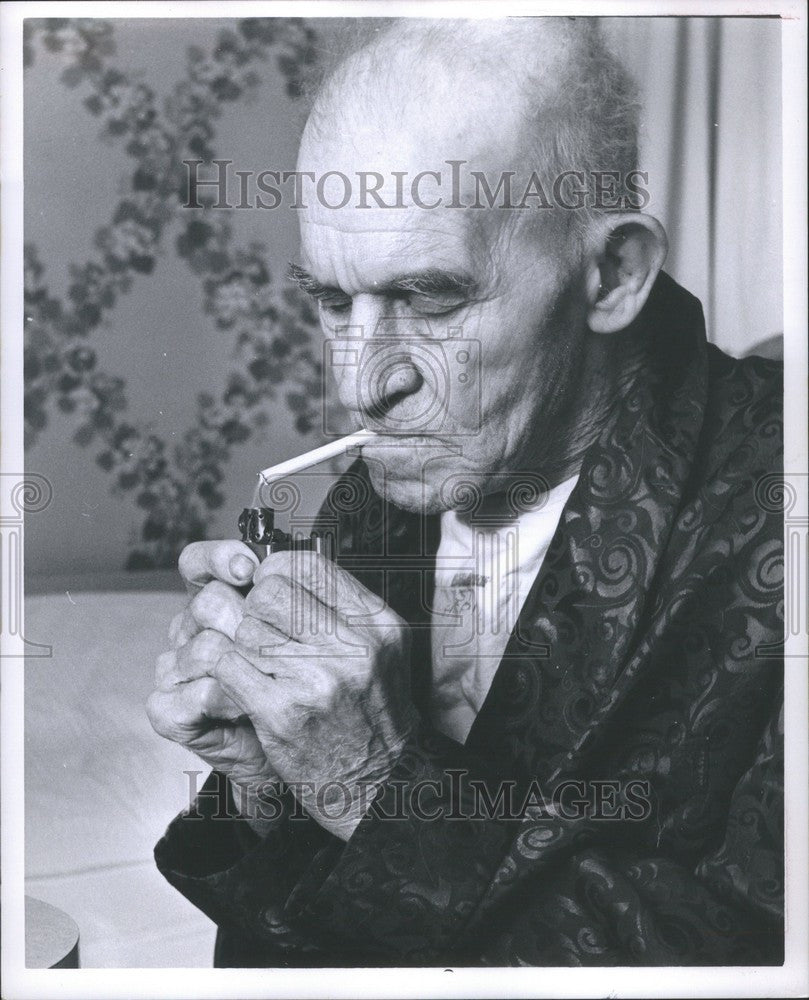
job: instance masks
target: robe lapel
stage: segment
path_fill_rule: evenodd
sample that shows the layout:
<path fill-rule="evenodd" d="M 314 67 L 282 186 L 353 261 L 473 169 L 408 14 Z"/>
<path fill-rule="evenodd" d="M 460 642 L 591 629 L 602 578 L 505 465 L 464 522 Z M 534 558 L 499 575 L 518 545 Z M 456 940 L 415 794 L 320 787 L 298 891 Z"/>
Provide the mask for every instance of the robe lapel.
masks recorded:
<path fill-rule="evenodd" d="M 526 601 L 488 695 L 465 745 L 497 762 L 512 778 L 554 780 L 572 770 L 633 683 L 627 663 L 643 635 L 644 614 L 654 589 L 654 580 L 692 465 L 705 407 L 707 368 L 704 327 L 700 304 L 665 275 L 660 276 L 634 331 L 652 340 L 652 356 L 660 360 L 654 376 L 633 396 L 624 399 L 617 416 L 586 455 L 577 485 L 570 498 L 542 567 Z"/>

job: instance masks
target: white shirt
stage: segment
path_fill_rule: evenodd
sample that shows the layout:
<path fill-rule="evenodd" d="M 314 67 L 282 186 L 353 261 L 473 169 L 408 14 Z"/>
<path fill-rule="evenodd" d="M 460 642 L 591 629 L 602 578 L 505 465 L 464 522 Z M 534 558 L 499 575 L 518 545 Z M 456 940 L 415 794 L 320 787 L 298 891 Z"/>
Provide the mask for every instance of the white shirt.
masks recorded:
<path fill-rule="evenodd" d="M 436 728 L 463 744 L 486 696 L 524 602 L 538 574 L 565 505 L 577 481 L 578 474 L 555 487 L 534 508 L 507 520 L 471 520 L 450 510 L 441 517 L 441 537 L 436 559 L 435 588 L 431 626 L 432 653 L 431 720 Z"/>

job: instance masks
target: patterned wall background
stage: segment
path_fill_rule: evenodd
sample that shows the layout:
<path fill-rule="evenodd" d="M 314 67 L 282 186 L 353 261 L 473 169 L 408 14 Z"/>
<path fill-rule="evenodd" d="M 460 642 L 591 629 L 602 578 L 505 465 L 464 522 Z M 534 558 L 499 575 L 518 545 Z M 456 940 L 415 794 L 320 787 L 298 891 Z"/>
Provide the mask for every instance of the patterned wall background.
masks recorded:
<path fill-rule="evenodd" d="M 172 566 L 182 544 L 203 536 L 227 495 L 223 487 L 231 452 L 258 434 L 271 434 L 273 415 L 285 407 L 298 434 L 312 431 L 321 373 L 310 341 L 316 319 L 307 302 L 270 268 L 267 242 L 239 239 L 229 212 L 183 210 L 188 194 L 186 159 L 212 160 L 217 154 L 217 127 L 241 103 L 256 112 L 258 100 L 266 99 L 268 66 L 283 78 L 270 81 L 275 96 L 298 97 L 303 76 L 316 60 L 314 29 L 295 19 L 204 25 L 202 44 L 182 45 L 183 25 L 90 20 L 28 21 L 24 62 L 30 75 L 44 63 L 37 85 L 30 83 L 26 175 L 41 173 L 42 133 L 37 104 L 53 96 L 54 76 L 72 105 L 66 120 L 78 124 L 79 106 L 96 134 L 82 167 L 108 188 L 114 180 L 115 199 L 74 189 L 69 165 L 57 153 L 50 161 L 42 191 L 28 188 L 26 260 L 25 434 L 33 468 L 38 443 L 60 424 L 69 427 L 71 445 L 88 453 L 118 499 L 129 498 L 141 514 L 133 531 L 122 518 L 117 528 L 127 536 L 127 569 Z M 120 337 L 162 349 L 166 372 L 179 351 L 171 328 L 159 331 L 117 317 L 124 299 L 150 296 L 147 286 L 169 264 L 174 296 L 186 306 L 186 328 L 204 328 L 228 343 L 230 356 L 216 384 L 189 385 L 194 366 L 175 365 L 173 390 L 194 398 L 188 427 L 161 422 L 160 397 L 172 386 L 151 384 L 147 406 L 132 405 L 139 378 L 138 363 L 111 366 L 105 344 Z M 169 67 L 154 73 L 159 56 L 146 48 L 168 29 L 177 78 L 159 93 L 154 78 L 165 84 Z M 82 254 L 88 219 L 102 206 L 108 217 L 93 231 L 91 253 Z M 204 335 L 181 353 L 207 351 Z M 153 70 L 146 74 L 130 67 L 138 56 Z M 75 474 L 75 463 L 43 466 Z M 215 193 L 200 191 L 200 202 L 215 200 Z M 123 168 L 114 179 L 115 153 Z M 62 126 L 49 106 L 52 124 Z"/>

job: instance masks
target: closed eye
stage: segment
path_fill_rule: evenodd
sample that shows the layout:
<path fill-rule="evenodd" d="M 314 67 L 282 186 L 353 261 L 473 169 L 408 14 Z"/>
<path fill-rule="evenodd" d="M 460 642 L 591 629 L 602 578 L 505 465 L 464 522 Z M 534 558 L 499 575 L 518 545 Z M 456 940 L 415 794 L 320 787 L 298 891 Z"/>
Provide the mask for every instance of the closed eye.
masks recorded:
<path fill-rule="evenodd" d="M 465 304 L 467 300 L 465 296 L 448 294 L 440 295 L 413 294 L 406 296 L 409 307 L 415 312 L 423 315 L 434 316 L 442 315 L 453 311 Z"/>
<path fill-rule="evenodd" d="M 419 272 L 403 275 L 383 284 L 373 284 L 373 293 L 394 300 L 405 301 L 410 309 L 423 315 L 442 315 L 458 309 L 473 297 L 476 287 L 474 280 L 466 274 L 429 268 Z M 321 282 L 299 265 L 292 263 L 289 267 L 289 275 L 301 289 L 317 301 L 321 309 L 331 314 L 344 314 L 350 310 L 353 298 L 339 287 L 327 285 Z"/>
<path fill-rule="evenodd" d="M 320 307 L 327 312 L 337 314 L 344 314 L 351 311 L 352 303 L 352 299 L 344 293 L 334 292 L 324 292 L 314 296 Z"/>
<path fill-rule="evenodd" d="M 309 293 L 317 301 L 324 304 L 337 306 L 342 305 L 350 305 L 352 300 L 350 296 L 338 288 L 333 288 L 326 287 L 314 290 Z"/>

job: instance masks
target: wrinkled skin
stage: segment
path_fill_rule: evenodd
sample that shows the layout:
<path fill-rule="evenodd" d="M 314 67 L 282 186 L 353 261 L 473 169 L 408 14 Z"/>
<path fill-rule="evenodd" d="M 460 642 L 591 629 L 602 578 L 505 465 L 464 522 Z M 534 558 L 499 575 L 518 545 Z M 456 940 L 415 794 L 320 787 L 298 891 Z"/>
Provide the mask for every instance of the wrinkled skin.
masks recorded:
<path fill-rule="evenodd" d="M 280 780 L 291 786 L 306 809 L 325 829 L 347 840 L 373 797 L 374 787 L 388 776 L 416 721 L 409 697 L 409 636 L 406 624 L 354 578 L 317 553 L 278 553 L 267 558 L 254 573 L 254 585 L 245 599 L 233 583 L 212 577 L 215 572 L 239 582 L 230 567 L 241 557 L 252 570 L 250 549 L 232 541 L 189 545 L 180 565 L 188 585 L 200 588 L 186 610 L 172 624 L 173 649 L 158 659 L 157 687 L 147 706 L 155 730 L 193 750 L 209 765 L 226 774 L 243 794 L 243 809 L 254 820 L 261 793 Z"/>

